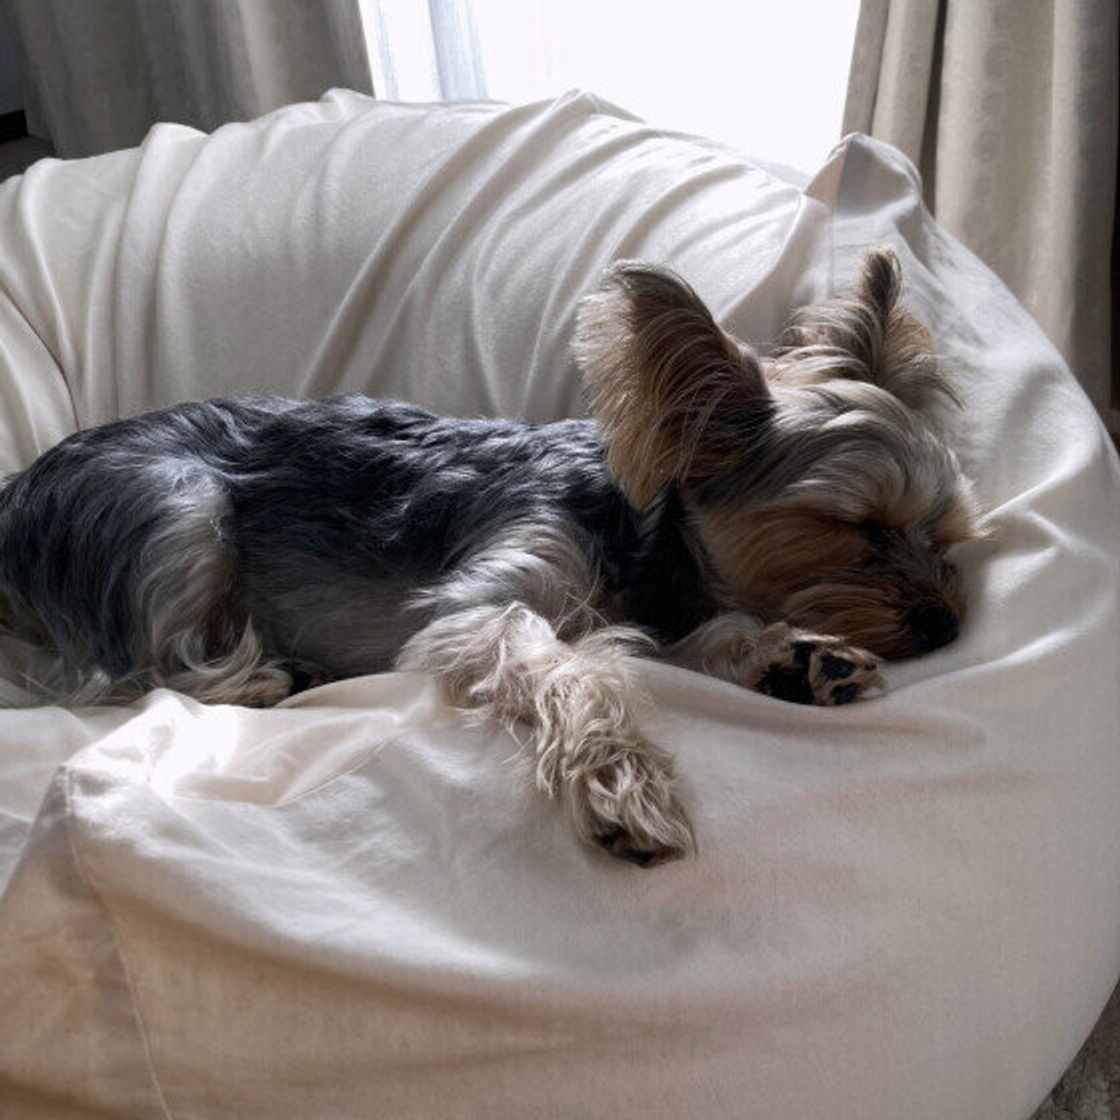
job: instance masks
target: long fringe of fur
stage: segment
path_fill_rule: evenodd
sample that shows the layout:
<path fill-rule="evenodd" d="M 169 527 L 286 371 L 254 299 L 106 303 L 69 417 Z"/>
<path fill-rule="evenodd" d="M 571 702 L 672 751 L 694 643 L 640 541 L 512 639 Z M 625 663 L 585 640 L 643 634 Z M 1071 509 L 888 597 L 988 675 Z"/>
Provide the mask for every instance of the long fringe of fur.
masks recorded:
<path fill-rule="evenodd" d="M 534 758 L 536 786 L 564 803 L 576 835 L 641 864 L 676 857 L 695 850 L 693 836 L 673 790 L 673 769 L 670 757 L 639 734 L 632 718 L 640 694 L 627 669 L 623 654 L 651 647 L 645 634 L 628 627 L 603 627 L 570 642 L 560 641 L 550 623 L 523 605 L 463 609 L 434 622 L 406 643 L 396 667 L 434 673 L 452 702 L 471 711 L 476 718 L 496 720 L 516 737 L 527 736 L 526 749 Z"/>
<path fill-rule="evenodd" d="M 591 410 L 603 429 L 611 471 L 623 484 L 630 500 L 640 509 L 670 480 L 698 479 L 723 470 L 741 451 L 743 430 L 764 421 L 768 396 L 761 370 L 753 354 L 724 334 L 693 290 L 671 271 L 633 262 L 619 262 L 606 273 L 598 291 L 580 304 L 574 346 L 591 398 Z"/>
<path fill-rule="evenodd" d="M 164 687 L 193 696 L 203 702 L 269 706 L 288 696 L 293 678 L 279 662 L 268 657 L 249 617 L 230 606 L 236 576 L 233 559 L 223 540 L 223 525 L 228 516 L 228 500 L 218 481 L 196 473 L 191 488 L 167 495 L 158 526 L 151 534 L 138 561 L 139 575 L 132 593 L 135 628 L 132 653 L 136 670 L 114 678 L 98 667 L 74 667 L 59 655 L 52 670 L 43 680 L 27 680 L 28 689 L 40 700 L 74 706 L 130 702 L 155 688 Z"/>
<path fill-rule="evenodd" d="M 607 622 L 598 608 L 604 597 L 601 581 L 586 550 L 573 538 L 571 528 L 558 520 L 539 516 L 511 525 L 473 551 L 466 551 L 449 576 L 417 593 L 412 600 L 414 607 L 443 615 L 489 603 L 504 605 L 515 599 L 551 621 L 559 637 L 579 636 Z"/>
<path fill-rule="evenodd" d="M 925 410 L 942 398 L 960 404 L 943 373 L 929 334 L 919 321 L 898 305 L 902 284 L 901 269 L 893 250 L 881 246 L 866 253 L 860 276 L 849 290 L 838 297 L 803 308 L 795 313 L 768 359 L 773 365 L 775 378 L 786 383 L 815 383 L 837 378 L 867 381 L 889 391 L 911 409 Z"/>

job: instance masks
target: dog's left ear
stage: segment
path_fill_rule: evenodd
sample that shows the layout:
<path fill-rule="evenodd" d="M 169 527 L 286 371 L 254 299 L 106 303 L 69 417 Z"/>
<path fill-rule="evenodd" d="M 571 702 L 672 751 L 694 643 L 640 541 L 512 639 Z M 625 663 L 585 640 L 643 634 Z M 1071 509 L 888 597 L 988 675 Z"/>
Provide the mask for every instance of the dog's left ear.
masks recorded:
<path fill-rule="evenodd" d="M 902 286 L 902 270 L 892 249 L 882 246 L 867 251 L 857 280 L 849 290 L 837 298 L 797 311 L 779 340 L 778 357 L 816 372 L 814 379 L 849 378 L 868 381 L 892 393 L 907 406 L 921 411 L 943 397 L 960 404 L 943 374 L 928 331 L 914 316 L 897 304 Z"/>
<path fill-rule="evenodd" d="M 575 350 L 589 394 L 591 411 L 604 432 L 610 469 L 635 507 L 645 507 L 667 483 L 700 483 L 727 469 L 742 457 L 751 436 L 765 421 L 772 400 L 757 360 L 749 350 L 722 331 L 695 292 L 672 271 L 638 262 L 620 262 L 607 271 L 597 291 L 581 301 L 577 319 Z"/>

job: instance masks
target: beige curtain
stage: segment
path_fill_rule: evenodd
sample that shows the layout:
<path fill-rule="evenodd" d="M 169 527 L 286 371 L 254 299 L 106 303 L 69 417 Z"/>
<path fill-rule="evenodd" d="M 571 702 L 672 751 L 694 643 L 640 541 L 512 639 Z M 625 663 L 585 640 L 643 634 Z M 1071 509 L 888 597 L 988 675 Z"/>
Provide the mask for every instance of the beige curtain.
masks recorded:
<path fill-rule="evenodd" d="M 339 85 L 371 93 L 370 71 L 358 0 L 4 0 L 0 9 L 20 52 L 31 131 L 49 140 L 59 156 L 78 156 L 135 145 L 156 121 L 176 121 L 209 130 L 228 120 L 251 118 L 292 101 L 318 98 L 328 88 Z"/>
<path fill-rule="evenodd" d="M 1120 431 L 1120 386 L 1113 365 L 1113 244 L 1116 213 L 1118 101 L 1118 30 L 1120 7 L 1117 0 L 862 0 L 844 117 L 844 131 L 868 132 L 901 148 L 922 171 L 927 203 L 940 222 L 982 258 L 1015 292 L 1058 347 L 1115 434 Z"/>

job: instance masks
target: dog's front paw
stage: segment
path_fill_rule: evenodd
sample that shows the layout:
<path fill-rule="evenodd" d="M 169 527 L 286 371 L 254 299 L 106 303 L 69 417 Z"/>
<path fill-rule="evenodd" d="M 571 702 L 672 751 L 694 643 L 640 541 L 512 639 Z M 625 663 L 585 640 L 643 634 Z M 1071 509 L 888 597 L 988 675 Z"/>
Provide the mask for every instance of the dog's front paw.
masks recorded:
<path fill-rule="evenodd" d="M 870 652 L 846 644 L 842 639 L 816 634 L 781 623 L 768 627 L 760 636 L 751 657 L 753 676 L 750 686 L 755 690 L 794 703 L 830 706 L 849 703 L 871 689 L 884 687 L 876 658 Z"/>
<path fill-rule="evenodd" d="M 648 867 L 687 856 L 695 850 L 695 843 L 690 823 L 675 793 L 671 765 L 661 753 L 648 744 L 616 750 L 605 764 L 583 772 L 573 780 L 568 791 L 569 805 L 576 831 L 582 838 L 602 847 L 613 855 L 644 867 Z"/>

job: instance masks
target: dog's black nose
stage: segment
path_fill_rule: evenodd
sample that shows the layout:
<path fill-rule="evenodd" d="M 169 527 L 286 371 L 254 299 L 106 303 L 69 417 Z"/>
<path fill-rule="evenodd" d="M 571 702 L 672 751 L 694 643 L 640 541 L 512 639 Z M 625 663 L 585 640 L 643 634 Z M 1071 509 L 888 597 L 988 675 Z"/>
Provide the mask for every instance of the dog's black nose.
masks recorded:
<path fill-rule="evenodd" d="M 945 604 L 935 603 L 917 607 L 908 616 L 909 626 L 921 651 L 927 652 L 949 643 L 958 635 L 959 621 L 957 614 Z"/>

